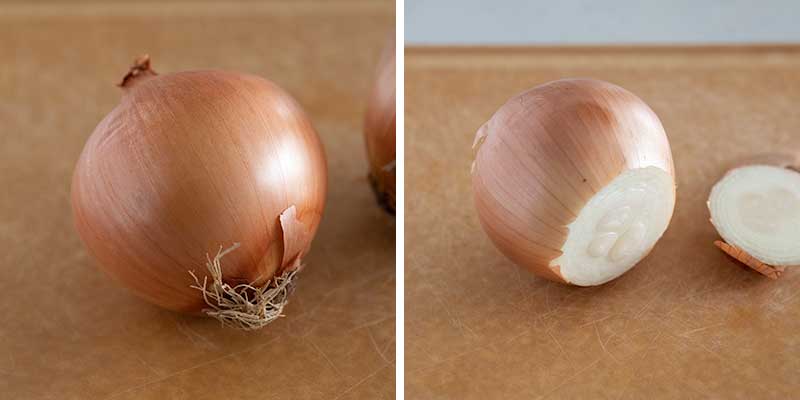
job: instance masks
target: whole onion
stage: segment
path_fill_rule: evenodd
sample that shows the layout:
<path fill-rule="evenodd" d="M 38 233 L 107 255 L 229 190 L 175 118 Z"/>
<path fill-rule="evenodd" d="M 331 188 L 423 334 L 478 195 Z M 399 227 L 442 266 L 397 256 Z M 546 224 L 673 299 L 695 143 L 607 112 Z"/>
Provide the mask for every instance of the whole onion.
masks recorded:
<path fill-rule="evenodd" d="M 75 169 L 72 185 L 72 207 L 78 234 L 99 266 L 142 298 L 168 309 L 192 313 L 204 312 L 229 324 L 247 329 L 259 328 L 280 315 L 303 257 L 307 252 L 322 215 L 326 191 L 326 162 L 319 138 L 300 106 L 283 90 L 272 82 L 255 76 L 223 71 L 193 71 L 158 75 L 150 69 L 148 56 L 140 57 L 120 85 L 124 92 L 120 103 L 99 124 L 87 142 Z"/>
<path fill-rule="evenodd" d="M 364 131 L 370 167 L 369 178 L 380 204 L 389 212 L 394 214 L 395 206 L 395 189 L 396 185 L 395 162 L 396 155 L 395 150 L 395 113 L 395 44 L 393 36 L 382 52 L 377 70 L 376 80 L 372 89 L 366 114 Z"/>
<path fill-rule="evenodd" d="M 674 168 L 667 136 L 657 116 L 642 100 L 619 86 L 592 79 L 565 79 L 544 84 L 513 97 L 494 114 L 478 131 L 474 143 L 475 158 L 472 170 L 472 182 L 479 218 L 485 231 L 501 251 L 516 263 L 541 276 L 555 281 L 583 286 L 598 285 L 620 276 L 647 255 L 668 226 L 675 204 Z"/>

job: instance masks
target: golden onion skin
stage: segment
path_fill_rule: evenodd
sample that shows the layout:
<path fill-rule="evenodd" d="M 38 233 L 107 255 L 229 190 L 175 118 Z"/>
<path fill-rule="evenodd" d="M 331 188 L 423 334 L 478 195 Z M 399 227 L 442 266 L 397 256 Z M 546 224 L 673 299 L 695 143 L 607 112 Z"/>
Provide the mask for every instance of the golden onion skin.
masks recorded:
<path fill-rule="evenodd" d="M 674 167 L 668 140 L 658 117 L 643 101 L 629 91 L 610 83 L 591 79 L 563 79 L 537 86 L 510 99 L 477 132 L 474 144 L 475 159 L 472 168 L 472 184 L 477 211 L 482 227 L 499 250 L 516 264 L 544 278 L 567 284 L 557 265 L 550 263 L 559 256 L 569 233 L 568 225 L 573 222 L 586 203 L 601 189 L 626 170 L 653 166 L 667 172 L 674 179 Z"/>
<path fill-rule="evenodd" d="M 206 307 L 200 291 L 189 287 L 194 282 L 188 271 L 194 271 L 202 281 L 207 272 L 204 266 L 206 254 L 214 255 L 220 247 L 239 242 L 241 247 L 224 258 L 225 282 L 232 284 L 245 283 L 264 284 L 282 269 L 283 235 L 279 221 L 280 213 L 292 206 L 296 207 L 297 217 L 307 233 L 298 245 L 307 251 L 322 216 L 326 192 L 327 167 L 322 145 L 308 118 L 291 96 L 272 82 L 255 76 L 219 71 L 194 71 L 164 75 L 140 74 L 141 79 L 124 80 L 122 101 L 100 123 L 87 141 L 74 172 L 72 184 L 72 208 L 77 231 L 98 266 L 142 298 L 167 309 L 195 313 Z"/>

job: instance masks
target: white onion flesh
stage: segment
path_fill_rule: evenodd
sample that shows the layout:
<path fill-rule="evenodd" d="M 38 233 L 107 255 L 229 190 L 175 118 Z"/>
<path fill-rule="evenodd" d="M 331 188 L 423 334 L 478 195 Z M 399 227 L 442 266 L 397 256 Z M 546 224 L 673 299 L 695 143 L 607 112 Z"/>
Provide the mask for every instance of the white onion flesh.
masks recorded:
<path fill-rule="evenodd" d="M 569 232 L 566 240 L 561 249 L 563 255 L 551 261 L 551 265 L 560 267 L 560 274 L 570 283 L 581 286 L 597 285 L 613 280 L 630 269 L 641 259 L 646 256 L 665 231 L 671 218 L 675 200 L 672 176 L 656 166 L 626 170 L 596 193 L 583 208 L 576 219 L 568 226 Z"/>

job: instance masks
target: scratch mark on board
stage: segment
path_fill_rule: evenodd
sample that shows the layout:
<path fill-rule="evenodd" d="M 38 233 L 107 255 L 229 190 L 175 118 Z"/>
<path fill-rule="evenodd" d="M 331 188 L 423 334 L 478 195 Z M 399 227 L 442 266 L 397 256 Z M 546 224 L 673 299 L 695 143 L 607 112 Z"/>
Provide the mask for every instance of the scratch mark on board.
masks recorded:
<path fill-rule="evenodd" d="M 713 324 L 706 326 L 686 331 L 679 334 L 676 336 L 684 337 L 684 338 L 694 333 L 706 330 L 715 327 L 724 325 L 726 323 L 715 323 L 717 324 Z"/>
<path fill-rule="evenodd" d="M 367 328 L 366 330 L 371 343 L 372 344 L 374 349 L 378 354 L 387 364 L 391 364 L 392 363 L 388 360 L 379 347 L 371 331 L 371 329 Z"/>
<path fill-rule="evenodd" d="M 388 365 L 384 365 L 354 384 L 338 395 L 332 400 L 337 400 L 341 398 L 348 393 L 354 390 L 379 373 L 383 370 L 388 367 Z"/>
<path fill-rule="evenodd" d="M 124 395 L 124 394 L 134 392 L 165 381 L 170 378 L 177 376 L 181 374 L 207 366 L 226 359 L 233 358 L 248 352 L 256 351 L 269 345 L 273 342 L 280 338 L 280 336 L 276 336 L 275 338 L 271 339 L 264 343 L 239 351 L 227 354 L 174 372 L 160 378 L 154 379 L 144 383 L 112 394 L 105 399 L 109 400 Z"/>
<path fill-rule="evenodd" d="M 442 307 L 449 318 L 451 325 L 462 331 L 463 336 L 469 336 L 465 333 L 469 332 L 474 337 L 478 336 L 475 332 L 470 329 L 452 312 L 447 304 L 436 291 L 432 291 L 433 296 Z"/>
<path fill-rule="evenodd" d="M 341 377 L 345 377 L 344 376 L 325 352 L 324 352 L 313 342 L 309 339 L 307 338 L 304 340 L 323 357 L 329 365 L 334 371 L 335 373 Z"/>
<path fill-rule="evenodd" d="M 599 330 L 596 324 L 595 323 L 594 328 L 598 342 L 600 345 L 604 353 L 608 355 L 616 364 L 619 364 L 619 362 L 607 349 L 600 335 Z"/>
<path fill-rule="evenodd" d="M 191 328 L 187 323 L 175 320 L 178 332 L 184 335 L 192 344 L 199 345 L 206 348 L 217 350 L 218 346 L 195 330 Z"/>
<path fill-rule="evenodd" d="M 567 354 L 560 342 L 557 339 L 552 333 L 550 330 L 545 331 L 556 344 L 560 352 L 561 356 L 570 366 L 571 367 L 573 367 L 573 363 L 571 359 Z"/>
<path fill-rule="evenodd" d="M 600 362 L 602 358 L 599 358 L 594 361 L 588 364 L 580 370 L 573 375 L 567 378 L 560 383 L 553 389 L 541 396 L 536 399 L 540 399 L 538 400 L 544 399 L 550 396 L 557 391 L 566 384 L 576 378 L 596 365 Z"/>

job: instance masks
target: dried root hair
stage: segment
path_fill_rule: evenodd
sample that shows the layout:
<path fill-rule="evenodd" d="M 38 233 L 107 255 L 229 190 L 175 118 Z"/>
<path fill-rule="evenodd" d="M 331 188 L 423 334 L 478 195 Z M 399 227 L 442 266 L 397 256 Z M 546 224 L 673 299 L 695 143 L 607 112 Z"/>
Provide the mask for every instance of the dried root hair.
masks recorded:
<path fill-rule="evenodd" d="M 247 331 L 256 330 L 269 324 L 283 315 L 283 309 L 288 303 L 288 298 L 293 291 L 294 285 L 293 281 L 300 268 L 299 257 L 290 268 L 285 268 L 283 273 L 274 277 L 263 285 L 239 284 L 235 286 L 231 286 L 223 281 L 221 260 L 224 256 L 238 248 L 240 244 L 236 243 L 223 251 L 222 245 L 213 259 L 207 254 L 206 267 L 211 278 L 211 283 L 206 275 L 201 282 L 193 272 L 189 271 L 195 282 L 191 287 L 202 292 L 205 302 L 209 307 L 202 310 L 205 314 L 218 320 L 225 326 L 231 327 Z"/>

